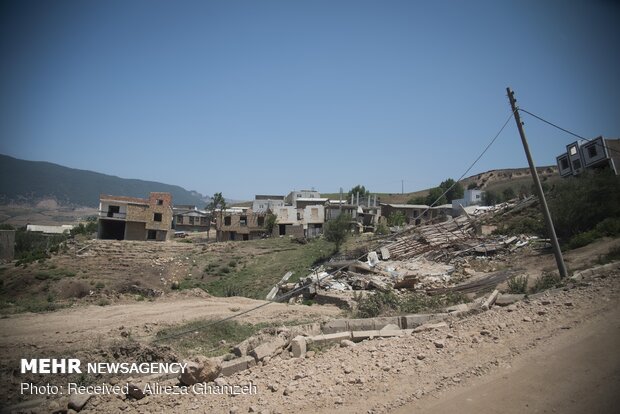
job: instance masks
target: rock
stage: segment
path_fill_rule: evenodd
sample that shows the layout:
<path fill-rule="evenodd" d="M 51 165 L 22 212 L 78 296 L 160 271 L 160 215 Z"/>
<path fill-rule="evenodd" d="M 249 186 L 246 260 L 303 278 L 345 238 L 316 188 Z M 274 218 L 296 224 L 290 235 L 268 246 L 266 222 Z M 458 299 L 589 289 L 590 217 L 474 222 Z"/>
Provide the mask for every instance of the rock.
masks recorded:
<path fill-rule="evenodd" d="M 537 314 L 541 316 L 546 315 L 547 313 L 547 311 L 545 310 L 541 310 L 537 311 Z"/>
<path fill-rule="evenodd" d="M 266 342 L 258 346 L 251 351 L 249 355 L 253 356 L 258 362 L 268 356 L 270 357 L 274 355 L 282 349 L 286 344 L 285 340 L 280 337 L 276 337 L 275 339 L 269 342 Z"/>
<path fill-rule="evenodd" d="M 305 337 L 301 336 L 296 336 L 291 342 L 291 351 L 293 355 L 293 357 L 298 358 L 304 357 L 306 353 L 307 347 L 306 341 Z"/>
<path fill-rule="evenodd" d="M 203 357 L 196 360 L 195 362 L 191 361 L 187 362 L 187 366 L 183 373 L 179 374 L 179 381 L 185 385 L 191 386 L 197 383 L 210 382 L 217 378 L 220 373 L 222 368 L 219 362 Z"/>
<path fill-rule="evenodd" d="M 424 354 L 418 354 L 417 357 L 418 360 L 424 360 L 426 357 L 426 355 Z"/>
<path fill-rule="evenodd" d="M 306 358 L 313 358 L 315 355 L 316 354 L 315 351 L 307 351 L 306 356 Z"/>
<path fill-rule="evenodd" d="M 139 400 L 145 397 L 145 395 L 141 386 L 137 384 L 133 383 L 128 383 L 127 386 L 127 395 L 137 400 Z"/>
<path fill-rule="evenodd" d="M 343 347 L 354 347 L 357 345 L 353 342 L 345 339 L 340 342 L 340 346 Z"/>
<path fill-rule="evenodd" d="M 91 395 L 89 394 L 73 394 L 70 398 L 68 404 L 68 408 L 72 409 L 78 412 L 84 407 L 91 397 Z"/>
<path fill-rule="evenodd" d="M 495 302 L 495 305 L 502 306 L 507 306 L 519 301 L 523 300 L 525 296 L 524 294 L 503 294 L 499 295 Z"/>
<path fill-rule="evenodd" d="M 277 392 L 279 388 L 280 387 L 276 384 L 269 384 L 267 388 L 273 392 Z"/>
<path fill-rule="evenodd" d="M 531 322 L 532 320 L 531 318 L 526 316 L 526 317 L 523 318 L 523 321 L 526 322 Z"/>
<path fill-rule="evenodd" d="M 567 301 L 569 302 L 565 302 L 564 305 L 568 307 L 572 307 L 573 306 L 573 302 Z"/>
<path fill-rule="evenodd" d="M 515 304 L 511 304 L 506 307 L 506 309 L 508 312 L 512 312 L 517 310 L 517 308 Z"/>
<path fill-rule="evenodd" d="M 445 342 L 442 340 L 436 340 L 433 342 L 436 348 L 444 348 L 445 346 Z"/>
<path fill-rule="evenodd" d="M 247 369 L 251 367 L 256 365 L 256 360 L 251 356 L 245 356 L 240 358 L 234 359 L 230 361 L 226 361 L 221 364 L 221 376 L 229 376 L 233 374 Z"/>
<path fill-rule="evenodd" d="M 484 329 L 480 331 L 480 335 L 487 336 L 488 336 L 492 333 L 490 331 L 486 330 L 484 330 Z"/>
<path fill-rule="evenodd" d="M 238 407 L 234 406 L 229 410 L 229 414 L 238 414 L 240 411 Z"/>

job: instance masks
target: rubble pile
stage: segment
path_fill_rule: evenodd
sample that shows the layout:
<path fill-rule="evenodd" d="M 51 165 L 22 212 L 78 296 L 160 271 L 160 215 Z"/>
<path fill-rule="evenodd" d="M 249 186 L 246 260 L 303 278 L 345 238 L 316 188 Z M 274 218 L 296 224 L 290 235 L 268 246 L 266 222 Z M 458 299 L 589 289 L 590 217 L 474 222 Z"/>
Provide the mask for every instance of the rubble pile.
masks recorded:
<path fill-rule="evenodd" d="M 291 274 L 285 275 L 281 282 L 273 288 L 267 298 L 269 300 L 286 299 L 290 302 L 300 302 L 306 299 L 314 299 L 317 293 L 326 294 L 351 291 L 377 290 L 385 292 L 398 289 L 421 291 L 431 294 L 450 291 L 474 292 L 514 276 L 514 272 L 497 272 L 494 266 L 475 263 L 493 258 L 494 262 L 507 260 L 508 255 L 515 250 L 536 242 L 546 242 L 535 237 L 519 236 L 479 235 L 476 230 L 480 228 L 479 219 L 484 215 L 494 214 L 494 211 L 485 211 L 473 219 L 471 215 L 464 215 L 439 223 L 435 223 L 418 226 L 400 235 L 392 242 L 366 255 L 366 261 L 356 260 L 346 260 L 332 261 L 317 269 L 311 274 L 295 283 L 286 283 Z M 484 273 L 476 272 L 475 267 L 482 268 Z M 331 302 L 336 304 L 338 298 Z M 497 210 L 504 211 L 505 207 Z"/>

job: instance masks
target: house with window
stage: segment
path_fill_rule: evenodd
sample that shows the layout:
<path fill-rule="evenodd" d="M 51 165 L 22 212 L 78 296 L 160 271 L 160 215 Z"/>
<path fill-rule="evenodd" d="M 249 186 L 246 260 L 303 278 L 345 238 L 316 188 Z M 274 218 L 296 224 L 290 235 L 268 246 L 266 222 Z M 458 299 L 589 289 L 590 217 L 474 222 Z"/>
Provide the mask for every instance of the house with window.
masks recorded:
<path fill-rule="evenodd" d="M 151 192 L 147 199 L 122 196 L 100 195 L 98 218 L 98 239 L 135 240 L 149 240 L 164 241 L 173 238 L 172 224 L 173 220 L 172 199 L 171 193 Z"/>
<path fill-rule="evenodd" d="M 255 195 L 255 199 L 252 205 L 252 210 L 257 213 L 264 213 L 271 210 L 272 211 L 276 208 L 281 207 L 285 205 L 285 196 L 273 195 Z"/>
<path fill-rule="evenodd" d="M 587 169 L 610 168 L 618 176 L 620 168 L 620 139 L 606 139 L 601 136 L 589 141 L 576 141 L 566 146 L 566 152 L 555 158 L 558 166 L 560 176 L 565 177 L 578 175 Z"/>
<path fill-rule="evenodd" d="M 217 241 L 224 241 L 249 240 L 254 240 L 262 238 L 266 235 L 266 230 L 265 226 L 266 220 L 266 213 L 257 213 L 248 208 L 234 208 L 228 209 L 221 212 L 217 211 L 214 214 L 216 219 Z"/>
<path fill-rule="evenodd" d="M 197 232 L 210 231 L 211 214 L 205 210 L 201 210 L 193 205 L 177 205 L 173 207 L 173 227 L 176 231 Z"/>
<path fill-rule="evenodd" d="M 463 198 L 459 199 L 452 200 L 452 215 L 455 217 L 459 216 L 462 212 L 461 207 L 466 207 L 474 205 L 480 205 L 483 203 L 484 191 L 476 189 L 468 189 L 464 191 Z"/>

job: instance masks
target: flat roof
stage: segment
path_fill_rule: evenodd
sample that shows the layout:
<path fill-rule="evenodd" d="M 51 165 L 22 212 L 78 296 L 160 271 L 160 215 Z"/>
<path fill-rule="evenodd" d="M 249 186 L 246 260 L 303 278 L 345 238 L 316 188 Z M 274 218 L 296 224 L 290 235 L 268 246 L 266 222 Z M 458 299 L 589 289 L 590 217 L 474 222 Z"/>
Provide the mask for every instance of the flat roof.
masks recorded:
<path fill-rule="evenodd" d="M 387 204 L 380 203 L 383 205 L 387 205 L 394 208 L 414 209 L 425 209 L 430 207 L 426 205 L 404 204 Z"/>

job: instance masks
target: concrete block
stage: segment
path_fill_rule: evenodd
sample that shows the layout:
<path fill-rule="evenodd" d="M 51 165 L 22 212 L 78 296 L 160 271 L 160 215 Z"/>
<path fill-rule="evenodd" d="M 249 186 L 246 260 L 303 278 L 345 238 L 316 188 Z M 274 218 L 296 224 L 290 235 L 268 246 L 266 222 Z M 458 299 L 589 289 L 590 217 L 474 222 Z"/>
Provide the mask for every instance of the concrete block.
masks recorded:
<path fill-rule="evenodd" d="M 319 345 L 322 345 L 330 343 L 338 343 L 344 339 L 351 339 L 351 332 L 339 332 L 341 333 L 324 334 L 310 337 L 308 342 Z"/>
<path fill-rule="evenodd" d="M 502 294 L 497 297 L 497 298 L 495 302 L 495 305 L 502 306 L 507 306 L 516 302 L 519 301 L 523 300 L 525 296 L 525 294 Z"/>
<path fill-rule="evenodd" d="M 321 328 L 322 332 L 327 334 L 346 331 L 350 329 L 348 324 L 350 320 L 346 319 L 338 319 L 329 321 L 323 324 Z"/>
<path fill-rule="evenodd" d="M 491 308 L 495 302 L 499 294 L 499 292 L 496 288 L 491 294 L 485 301 L 482 305 L 482 309 L 487 310 Z"/>
<path fill-rule="evenodd" d="M 407 315 L 400 317 L 400 326 L 405 329 L 412 329 L 423 324 L 429 322 L 433 318 L 433 314 L 413 314 L 411 315 Z"/>
<path fill-rule="evenodd" d="M 448 326 L 446 322 L 440 322 L 438 323 L 428 323 L 417 327 L 413 329 L 413 333 L 421 332 L 431 330 L 449 329 L 448 328 Z"/>
<path fill-rule="evenodd" d="M 349 319 L 348 322 L 348 330 L 353 331 L 374 330 L 375 328 L 375 324 L 372 318 L 368 318 L 370 319 Z"/>
<path fill-rule="evenodd" d="M 281 349 L 287 344 L 281 337 L 276 337 L 274 340 L 264 343 L 258 346 L 251 351 L 249 355 L 253 356 L 258 362 L 268 356 L 270 357 L 281 351 Z"/>
<path fill-rule="evenodd" d="M 304 336 L 296 336 L 291 342 L 291 350 L 293 354 L 293 357 L 297 358 L 304 357 L 306 353 L 307 348 L 306 339 Z"/>
<path fill-rule="evenodd" d="M 379 330 L 383 328 L 388 325 L 395 325 L 399 327 L 399 328 L 403 328 L 400 324 L 400 317 L 394 316 L 396 317 L 381 317 L 371 318 L 374 323 L 374 328 L 375 330 Z"/>
<path fill-rule="evenodd" d="M 351 332 L 353 342 L 358 342 L 362 341 L 366 339 L 370 339 L 375 338 L 380 336 L 380 331 L 376 330 L 368 330 L 364 331 L 355 331 Z"/>
<path fill-rule="evenodd" d="M 469 311 L 469 308 L 467 304 L 457 304 L 459 305 L 455 305 L 448 308 L 446 310 L 449 314 L 458 313 L 456 314 L 461 313 Z"/>
<path fill-rule="evenodd" d="M 228 361 L 224 361 L 222 365 L 221 376 L 229 376 L 241 371 L 245 370 L 257 364 L 253 356 L 246 356 Z"/>

